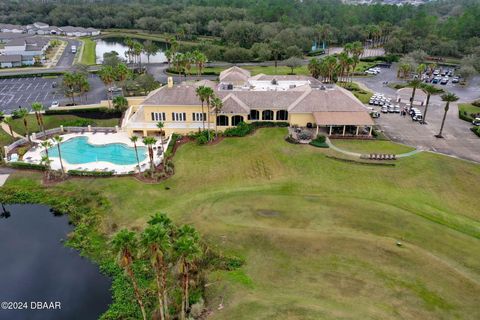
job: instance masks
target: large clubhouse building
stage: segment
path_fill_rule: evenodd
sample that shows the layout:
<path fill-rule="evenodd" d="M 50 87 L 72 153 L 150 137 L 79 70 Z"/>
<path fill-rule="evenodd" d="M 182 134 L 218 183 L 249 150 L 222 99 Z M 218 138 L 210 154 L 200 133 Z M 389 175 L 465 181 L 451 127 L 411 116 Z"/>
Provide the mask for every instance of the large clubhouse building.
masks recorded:
<path fill-rule="evenodd" d="M 208 119 L 206 104 L 203 113 L 200 100 L 195 91 L 200 86 L 209 86 L 222 99 L 223 107 L 215 119 L 215 113 L 210 113 L 210 128 L 214 129 L 215 123 L 220 131 L 242 122 L 267 121 L 276 121 L 287 122 L 292 126 L 315 128 L 322 130 L 327 134 L 352 135 L 364 134 L 369 135 L 374 124 L 368 110 L 351 92 L 335 85 L 322 83 L 315 78 L 304 76 L 270 76 L 262 74 L 251 76 L 250 72 L 235 66 L 223 71 L 219 77 L 219 82 L 205 80 L 175 84 L 170 77 L 168 84 L 152 92 L 143 100 L 133 104 L 126 113 L 122 126 L 129 134 L 154 135 L 161 131 L 157 127 L 158 122 L 163 122 L 165 134 L 178 133 L 184 134 L 197 131 L 203 128 L 203 121 Z"/>

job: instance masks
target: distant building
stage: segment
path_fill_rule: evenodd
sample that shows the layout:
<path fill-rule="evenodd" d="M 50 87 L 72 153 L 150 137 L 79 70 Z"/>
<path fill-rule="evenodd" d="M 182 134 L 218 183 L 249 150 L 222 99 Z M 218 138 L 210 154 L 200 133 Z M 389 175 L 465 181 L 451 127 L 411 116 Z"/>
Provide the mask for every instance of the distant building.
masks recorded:
<path fill-rule="evenodd" d="M 1 32 L 18 33 L 22 33 L 26 32 L 26 27 L 20 25 L 6 24 L 0 24 L 0 30 Z"/>
<path fill-rule="evenodd" d="M 0 50 L 0 56 L 2 60 L 1 68 L 35 65 L 35 60 L 44 61 L 45 51 L 49 45 L 49 40 L 41 38 L 18 37 L 18 38 L 9 39 Z"/>
<path fill-rule="evenodd" d="M 49 26 L 48 24 L 41 22 L 37 22 L 24 26 L 19 25 L 5 24 L 0 24 L 0 31 L 3 33 L 25 33 L 31 35 L 63 35 L 71 37 L 96 36 L 100 34 L 100 30 L 93 28 L 88 28 L 68 26 L 61 27 L 53 26 Z"/>
<path fill-rule="evenodd" d="M 0 55 L 0 67 L 3 68 L 8 68 L 25 66 L 34 65 L 35 61 L 34 57 L 33 56 L 11 55 Z"/>

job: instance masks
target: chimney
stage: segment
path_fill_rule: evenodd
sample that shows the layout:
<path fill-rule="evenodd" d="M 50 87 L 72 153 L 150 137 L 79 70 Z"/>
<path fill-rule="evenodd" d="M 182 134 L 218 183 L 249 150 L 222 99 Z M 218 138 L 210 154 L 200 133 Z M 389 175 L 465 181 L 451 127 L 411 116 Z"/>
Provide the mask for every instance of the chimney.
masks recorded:
<path fill-rule="evenodd" d="M 173 88 L 173 77 L 168 77 L 167 80 L 167 87 L 169 88 Z"/>

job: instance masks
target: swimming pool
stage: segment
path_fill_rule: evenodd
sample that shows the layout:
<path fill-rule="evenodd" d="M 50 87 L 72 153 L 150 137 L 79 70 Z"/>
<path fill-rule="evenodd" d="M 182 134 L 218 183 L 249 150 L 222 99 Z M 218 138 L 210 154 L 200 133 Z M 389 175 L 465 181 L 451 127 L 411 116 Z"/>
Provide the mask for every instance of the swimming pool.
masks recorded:
<path fill-rule="evenodd" d="M 137 162 L 134 148 L 121 143 L 114 143 L 102 145 L 93 145 L 89 143 L 87 137 L 75 137 L 61 143 L 61 151 L 62 159 L 71 164 L 81 164 L 102 161 L 109 162 L 118 165 L 129 165 L 136 164 Z M 146 147 L 137 147 L 139 160 L 141 162 L 145 160 L 146 156 Z M 49 155 L 51 157 L 58 157 L 58 149 L 56 145 L 48 149 Z"/>

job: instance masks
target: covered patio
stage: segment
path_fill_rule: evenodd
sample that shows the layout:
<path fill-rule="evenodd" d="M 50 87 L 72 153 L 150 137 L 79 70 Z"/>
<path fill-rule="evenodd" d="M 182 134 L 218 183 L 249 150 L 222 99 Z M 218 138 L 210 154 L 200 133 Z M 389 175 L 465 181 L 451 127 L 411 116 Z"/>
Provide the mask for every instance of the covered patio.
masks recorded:
<path fill-rule="evenodd" d="M 371 137 L 374 124 L 375 124 L 373 120 L 368 113 L 364 112 L 349 111 L 341 112 L 332 112 L 327 111 L 325 112 L 313 112 L 316 124 L 316 134 L 319 133 L 320 128 L 325 128 L 329 136 L 335 135 L 342 136 L 366 136 Z M 364 129 L 368 127 L 366 133 Z M 363 130 L 360 131 L 361 127 Z"/>

